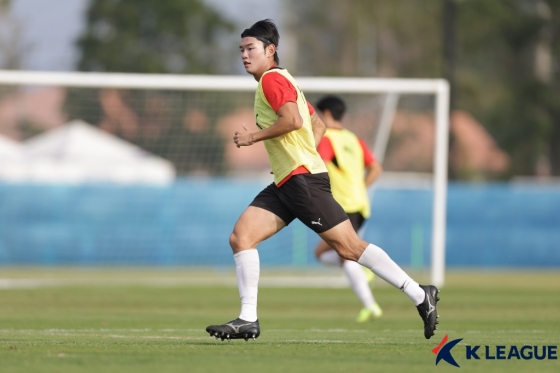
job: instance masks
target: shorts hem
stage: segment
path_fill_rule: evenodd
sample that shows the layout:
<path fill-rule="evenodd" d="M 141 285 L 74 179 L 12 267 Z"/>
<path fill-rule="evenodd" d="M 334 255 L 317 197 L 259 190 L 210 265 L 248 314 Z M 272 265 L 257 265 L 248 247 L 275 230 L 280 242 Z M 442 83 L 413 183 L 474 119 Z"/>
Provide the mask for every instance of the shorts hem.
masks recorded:
<path fill-rule="evenodd" d="M 345 217 L 341 219 L 337 222 L 331 225 L 327 228 L 323 230 L 322 228 L 319 232 L 319 230 L 315 230 L 313 229 L 317 234 L 326 232 L 327 231 L 335 227 L 343 222 L 350 219 L 349 218 L 347 215 L 346 217 Z"/>
<path fill-rule="evenodd" d="M 283 218 L 275 213 L 272 209 L 265 205 L 255 204 L 256 203 L 252 203 L 248 206 L 251 206 L 263 209 L 270 212 L 282 220 L 287 227 L 291 222 L 291 221 L 288 222 Z"/>

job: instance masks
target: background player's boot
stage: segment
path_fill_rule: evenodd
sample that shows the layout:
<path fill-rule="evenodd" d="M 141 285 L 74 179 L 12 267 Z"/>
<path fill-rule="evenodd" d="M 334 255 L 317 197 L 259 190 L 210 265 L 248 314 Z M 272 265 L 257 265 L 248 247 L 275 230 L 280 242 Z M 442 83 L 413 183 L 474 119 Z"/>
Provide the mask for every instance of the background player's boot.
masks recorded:
<path fill-rule="evenodd" d="M 260 328 L 258 320 L 252 322 L 246 321 L 238 318 L 222 325 L 211 325 L 206 328 L 206 331 L 210 334 L 211 338 L 213 335 L 216 339 L 221 338 L 221 340 L 227 339 L 228 341 L 232 339 L 239 339 L 243 338 L 246 342 L 250 338 L 256 339 L 260 334 Z"/>
<path fill-rule="evenodd" d="M 356 321 L 360 323 L 366 322 L 370 320 L 373 320 L 379 318 L 383 315 L 383 311 L 377 303 L 374 303 L 374 305 L 368 308 L 362 308 L 362 309 L 359 314 Z"/>
<path fill-rule="evenodd" d="M 436 286 L 430 285 L 419 285 L 425 292 L 426 294 L 424 302 L 417 306 L 417 309 L 424 323 L 424 335 L 426 339 L 429 339 L 436 333 L 434 332 L 437 328 L 438 320 L 439 316 L 437 312 L 437 303 L 440 299 L 437 295 L 439 291 Z"/>

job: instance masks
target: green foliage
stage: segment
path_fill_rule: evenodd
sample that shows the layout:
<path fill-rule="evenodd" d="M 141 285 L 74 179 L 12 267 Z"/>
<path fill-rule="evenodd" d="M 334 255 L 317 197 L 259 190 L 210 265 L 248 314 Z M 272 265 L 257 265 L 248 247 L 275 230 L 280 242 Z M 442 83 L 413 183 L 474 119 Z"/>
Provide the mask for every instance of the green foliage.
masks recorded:
<path fill-rule="evenodd" d="M 224 70 L 224 59 L 220 57 L 227 54 L 235 48 L 222 48 L 221 41 L 233 28 L 233 24 L 214 10 L 206 6 L 202 0 L 92 0 L 87 15 L 87 28 L 77 42 L 81 55 L 78 65 L 79 70 L 90 71 L 141 73 L 169 73 L 204 74 L 216 73 Z M 187 173 L 194 161 L 186 158 L 178 150 L 185 146 L 206 144 L 209 148 L 205 154 L 212 154 L 203 164 L 209 164 L 207 171 L 211 174 L 220 174 L 224 172 L 222 139 L 214 133 L 213 123 L 218 119 L 210 115 L 211 126 L 205 133 L 197 137 L 185 130 L 181 120 L 188 109 L 203 110 L 209 114 L 208 108 L 196 103 L 190 92 L 152 92 L 137 90 L 125 90 L 113 91 L 111 104 L 101 105 L 103 95 L 110 95 L 110 90 L 92 89 L 69 89 L 64 108 L 69 119 L 79 118 L 94 125 L 109 121 L 117 122 L 109 131 L 157 155 L 172 160 L 180 174 Z M 119 114 L 111 116 L 107 111 L 107 106 L 119 104 L 133 116 L 135 129 L 131 132 L 119 122 Z"/>
<path fill-rule="evenodd" d="M 403 1 L 365 0 L 349 0 L 344 2 L 335 0 L 313 0 L 309 1 L 292 1 L 294 12 L 299 16 L 290 21 L 297 31 L 298 51 L 297 71 L 299 75 L 369 76 L 428 77 L 439 77 L 441 69 L 440 50 L 440 24 L 438 20 L 440 9 L 439 2 L 427 0 L 401 2 Z"/>
<path fill-rule="evenodd" d="M 549 156 L 548 148 L 559 145 L 557 141 L 551 142 L 551 131 L 560 124 L 553 114 L 555 106 L 560 108 L 560 102 L 552 103 L 551 96 L 558 87 L 558 79 L 551 74 L 549 79 L 544 80 L 537 75 L 535 61 L 537 44 L 542 41 L 549 46 L 560 41 L 560 34 L 550 29 L 555 20 L 544 17 L 535 6 L 536 2 L 518 1 L 495 1 L 472 0 L 458 3 L 457 41 L 458 51 L 457 107 L 471 112 L 481 121 L 511 158 L 510 175 L 529 175 L 535 173 L 535 164 L 540 156 Z M 552 50 L 552 58 L 557 60 L 560 55 Z M 552 170 L 555 175 L 560 174 L 560 168 Z M 552 11 L 553 15 L 558 19 L 560 13 Z M 554 2 L 542 2 L 553 6 Z"/>
<path fill-rule="evenodd" d="M 233 25 L 214 10 L 205 6 L 204 1 L 197 0 L 93 0 L 87 14 L 87 28 L 77 43 L 81 52 L 81 58 L 78 64 L 78 70 L 89 71 L 153 73 L 212 73 L 218 71 L 220 62 L 217 51 L 221 37 L 232 30 Z"/>
<path fill-rule="evenodd" d="M 511 158 L 510 168 L 506 176 L 535 174 L 537 160 L 545 158 L 550 164 L 552 175 L 560 175 L 560 74 L 560 0 L 451 0 L 455 6 L 455 43 L 456 57 L 454 73 L 455 77 L 455 109 L 466 110 L 479 120 Z M 297 33 L 298 55 L 296 72 L 300 75 L 316 75 L 433 78 L 444 76 L 443 55 L 443 0 L 396 1 L 374 0 L 312 0 L 291 2 L 296 17 L 290 21 Z M 550 67 L 537 65 L 537 53 L 549 54 L 551 61 Z"/>

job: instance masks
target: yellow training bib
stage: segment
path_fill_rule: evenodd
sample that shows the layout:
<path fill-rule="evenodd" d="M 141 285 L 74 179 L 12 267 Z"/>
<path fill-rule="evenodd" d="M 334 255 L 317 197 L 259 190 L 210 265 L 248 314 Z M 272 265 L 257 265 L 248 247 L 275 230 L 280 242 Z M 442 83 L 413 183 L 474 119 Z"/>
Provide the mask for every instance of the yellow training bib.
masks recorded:
<path fill-rule="evenodd" d="M 302 128 L 271 139 L 264 140 L 264 144 L 266 148 L 271 166 L 274 176 L 274 182 L 277 184 L 298 167 L 303 166 L 311 173 L 327 172 L 325 165 L 317 151 L 311 124 L 311 119 L 305 98 L 294 79 L 285 69 L 275 68 L 264 73 L 263 76 L 272 72 L 281 74 L 288 79 L 297 91 L 297 104 L 299 113 L 303 120 Z M 265 96 L 262 87 L 262 78 L 261 76 L 255 95 L 255 100 L 254 111 L 257 125 L 261 130 L 269 127 L 275 123 L 279 117 L 274 111 Z"/>
<path fill-rule="evenodd" d="M 331 182 L 331 188 L 333 196 L 339 203 L 347 213 L 361 213 L 364 218 L 370 217 L 370 205 L 364 178 L 365 167 L 364 164 L 364 154 L 358 138 L 355 134 L 346 129 L 327 129 L 325 136 L 330 139 L 336 158 L 336 164 L 331 161 L 326 164 Z"/>

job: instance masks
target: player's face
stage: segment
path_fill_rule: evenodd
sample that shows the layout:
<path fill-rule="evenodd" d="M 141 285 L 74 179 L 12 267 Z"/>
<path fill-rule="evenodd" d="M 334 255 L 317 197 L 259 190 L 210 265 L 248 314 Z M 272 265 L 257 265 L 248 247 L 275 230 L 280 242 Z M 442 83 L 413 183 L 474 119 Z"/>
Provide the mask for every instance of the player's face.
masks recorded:
<path fill-rule="evenodd" d="M 261 73 L 268 69 L 273 55 L 273 45 L 265 48 L 263 42 L 253 37 L 246 37 L 242 39 L 240 46 L 241 58 L 245 68 L 248 73 L 253 75 Z"/>

